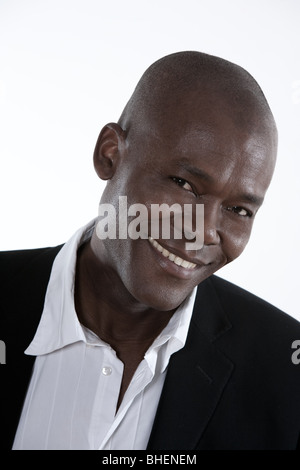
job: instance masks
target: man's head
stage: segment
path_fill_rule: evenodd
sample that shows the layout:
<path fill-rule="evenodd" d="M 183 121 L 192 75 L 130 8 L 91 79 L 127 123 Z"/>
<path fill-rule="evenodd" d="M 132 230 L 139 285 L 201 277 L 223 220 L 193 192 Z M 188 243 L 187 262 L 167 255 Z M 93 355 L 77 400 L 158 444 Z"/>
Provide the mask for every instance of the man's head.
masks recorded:
<path fill-rule="evenodd" d="M 136 203 L 143 204 L 150 208 L 151 204 L 193 204 L 204 204 L 204 245 L 201 250 L 185 251 L 185 239 L 157 240 L 157 244 L 147 239 L 130 240 L 94 240 L 94 250 L 99 258 L 114 271 L 133 299 L 157 309 L 168 310 L 176 307 L 197 284 L 240 255 L 248 242 L 255 214 L 262 203 L 274 170 L 277 147 L 277 134 L 275 122 L 267 102 L 259 86 L 250 74 L 240 67 L 222 59 L 197 52 L 180 52 L 165 57 L 156 62 L 144 73 L 117 124 L 110 124 L 104 127 L 98 139 L 94 156 L 95 167 L 99 177 L 108 181 L 100 202 L 118 205 L 118 196 L 127 196 L 129 205 Z M 185 267 L 174 263 L 174 255 L 196 265 Z"/>

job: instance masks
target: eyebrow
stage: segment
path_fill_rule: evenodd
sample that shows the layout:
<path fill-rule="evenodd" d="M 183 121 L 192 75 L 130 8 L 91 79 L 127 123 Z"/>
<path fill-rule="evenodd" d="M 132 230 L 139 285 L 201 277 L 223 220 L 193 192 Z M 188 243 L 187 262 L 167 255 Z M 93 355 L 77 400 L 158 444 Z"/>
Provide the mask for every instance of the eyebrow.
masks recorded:
<path fill-rule="evenodd" d="M 261 206 L 264 200 L 264 197 L 257 196 L 253 194 L 249 193 L 242 193 L 240 197 L 243 201 L 251 203 L 258 206 Z"/>
<path fill-rule="evenodd" d="M 199 177 L 207 182 L 213 183 L 215 181 L 213 177 L 204 171 L 196 167 L 190 165 L 183 160 L 179 164 L 180 167 L 187 171 L 194 176 L 195 176 Z"/>
<path fill-rule="evenodd" d="M 199 168 L 192 166 L 188 163 L 183 160 L 179 164 L 179 166 L 194 176 L 199 177 L 203 180 L 209 183 L 213 183 L 215 180 L 213 177 L 203 170 Z M 248 202 L 257 206 L 261 206 L 264 200 L 264 197 L 261 197 L 251 193 L 241 193 L 238 198 L 244 202 Z"/>

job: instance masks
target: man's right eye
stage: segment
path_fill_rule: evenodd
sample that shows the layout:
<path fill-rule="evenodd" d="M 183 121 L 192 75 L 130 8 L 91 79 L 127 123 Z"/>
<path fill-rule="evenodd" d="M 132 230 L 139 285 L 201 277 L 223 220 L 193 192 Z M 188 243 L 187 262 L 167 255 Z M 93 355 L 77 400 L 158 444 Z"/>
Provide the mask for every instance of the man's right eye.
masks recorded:
<path fill-rule="evenodd" d="M 177 177 L 172 177 L 172 179 L 176 184 L 184 189 L 193 193 L 194 193 L 193 188 L 191 186 L 185 179 Z"/>

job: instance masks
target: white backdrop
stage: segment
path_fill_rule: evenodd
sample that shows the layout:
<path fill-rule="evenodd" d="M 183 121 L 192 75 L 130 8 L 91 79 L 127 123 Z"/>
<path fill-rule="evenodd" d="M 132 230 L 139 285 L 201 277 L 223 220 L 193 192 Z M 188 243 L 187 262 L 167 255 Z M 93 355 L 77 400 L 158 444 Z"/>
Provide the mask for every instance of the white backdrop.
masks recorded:
<path fill-rule="evenodd" d="M 182 50 L 198 50 L 220 56 L 244 66 L 260 83 L 273 110 L 279 130 L 279 158 L 276 173 L 264 205 L 257 218 L 251 241 L 242 256 L 231 265 L 222 269 L 219 274 L 262 297 L 300 320 L 299 281 L 299 216 L 300 50 L 300 4 L 299 0 L 97 0 L 0 0 L 0 188 L 1 216 L 0 249 L 7 250 L 55 245 L 66 241 L 76 229 L 97 215 L 98 203 L 104 184 L 96 177 L 92 162 L 93 149 L 100 129 L 108 122 L 117 120 L 142 73 L 155 60 L 167 54 Z"/>

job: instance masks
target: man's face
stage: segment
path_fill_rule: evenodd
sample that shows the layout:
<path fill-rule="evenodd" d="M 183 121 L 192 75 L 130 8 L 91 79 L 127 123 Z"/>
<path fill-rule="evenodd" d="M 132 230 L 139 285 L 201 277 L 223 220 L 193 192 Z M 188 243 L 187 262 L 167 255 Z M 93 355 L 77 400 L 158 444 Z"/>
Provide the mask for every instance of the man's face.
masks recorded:
<path fill-rule="evenodd" d="M 182 208 L 186 205 L 204 204 L 204 246 L 199 250 L 186 250 L 186 239 L 165 239 L 159 238 L 154 242 L 148 239 L 104 240 L 101 251 L 106 263 L 114 270 L 132 297 L 144 305 L 161 310 L 171 310 L 180 304 L 196 285 L 241 254 L 249 239 L 254 219 L 269 185 L 274 167 L 276 150 L 273 136 L 268 133 L 242 129 L 232 120 L 226 107 L 215 106 L 210 102 L 205 113 L 201 105 L 201 118 L 197 107 L 187 105 L 187 110 L 181 107 L 180 114 L 154 125 L 147 124 L 141 132 L 131 128 L 127 137 L 127 149 L 120 160 L 117 170 L 103 194 L 102 203 L 113 203 L 117 208 L 119 196 L 127 196 L 128 206 L 136 203 L 143 204 L 150 208 L 151 204 L 180 204 Z M 177 265 L 174 261 L 174 255 L 192 264 Z"/>

